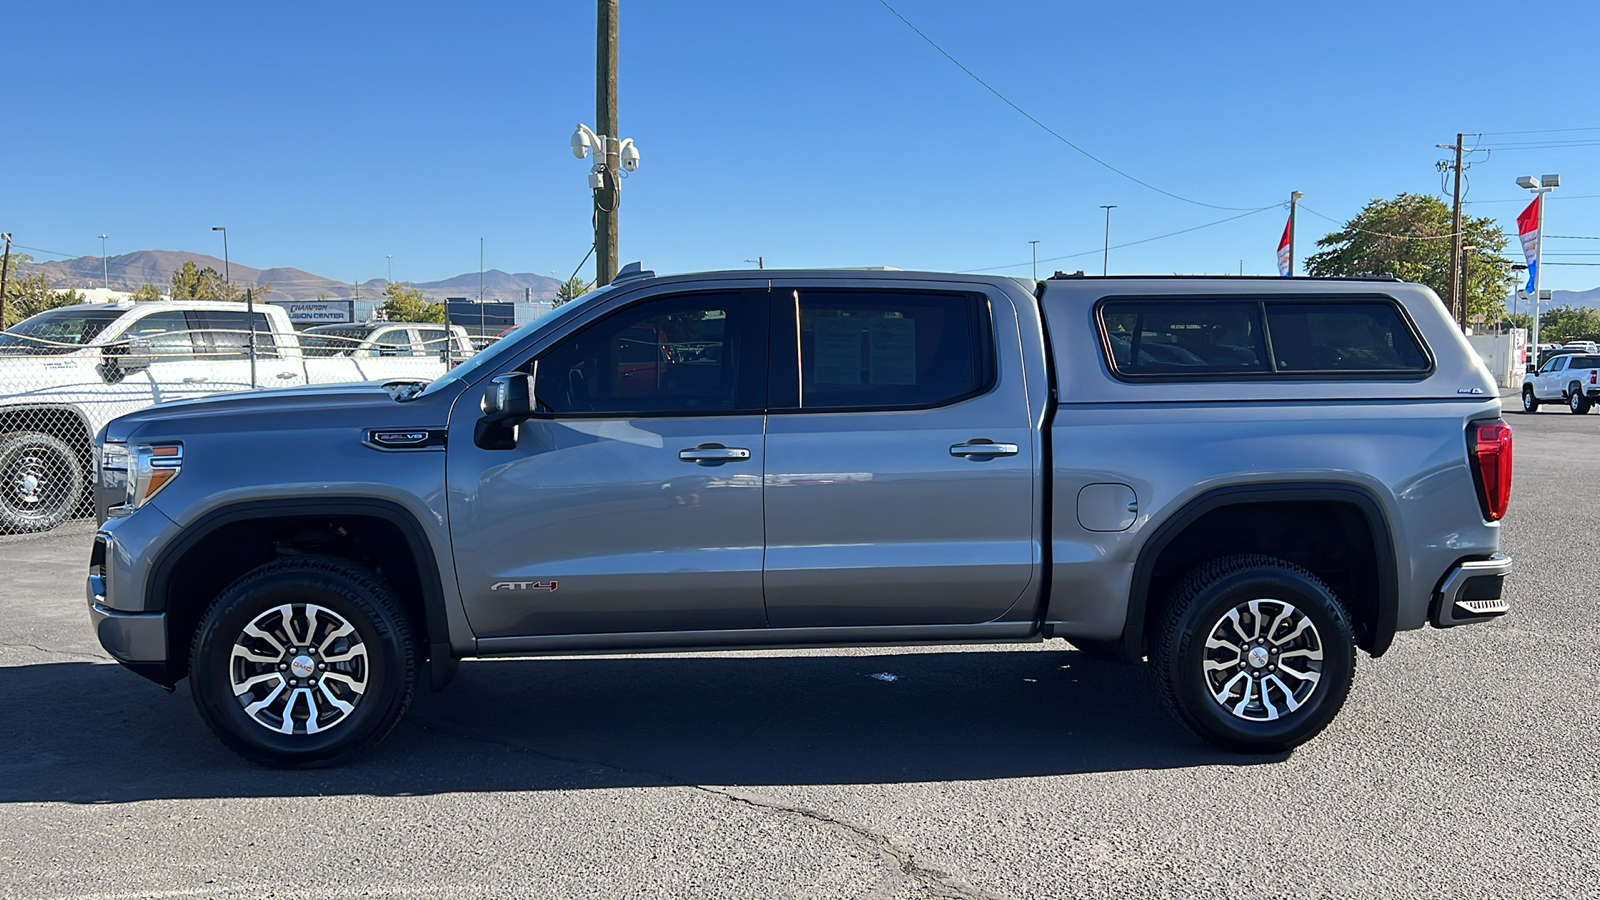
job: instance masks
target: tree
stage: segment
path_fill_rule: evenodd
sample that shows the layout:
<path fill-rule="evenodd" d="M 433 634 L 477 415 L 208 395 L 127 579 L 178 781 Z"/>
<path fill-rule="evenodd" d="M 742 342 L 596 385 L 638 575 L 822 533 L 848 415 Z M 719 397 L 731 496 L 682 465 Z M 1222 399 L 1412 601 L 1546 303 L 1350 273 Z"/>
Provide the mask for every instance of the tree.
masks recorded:
<path fill-rule="evenodd" d="M 1540 317 L 1540 338 L 1542 342 L 1557 343 L 1575 340 L 1600 341 L 1600 312 L 1592 307 L 1583 306 L 1577 307 L 1565 306 L 1544 311 Z"/>
<path fill-rule="evenodd" d="M 429 302 L 420 290 L 406 286 L 400 283 L 389 283 L 384 290 L 386 299 L 378 310 L 387 321 L 441 323 L 446 322 L 446 307 L 442 304 Z"/>
<path fill-rule="evenodd" d="M 272 292 L 272 285 L 266 282 L 243 286 L 225 281 L 221 273 L 210 267 L 198 268 L 192 260 L 187 260 L 171 276 L 169 293 L 172 300 L 214 300 L 243 302 L 246 298 L 246 288 L 250 289 L 255 300 L 259 301 Z"/>
<path fill-rule="evenodd" d="M 1403 193 L 1391 200 L 1374 200 L 1343 227 L 1316 241 L 1321 251 L 1306 259 L 1307 274 L 1322 277 L 1390 276 L 1427 285 L 1448 302 L 1451 279 L 1452 213 L 1447 203 L 1433 196 Z M 1482 320 L 1492 321 L 1501 313 L 1512 283 L 1510 260 L 1502 255 L 1507 243 L 1504 234 L 1491 218 L 1463 217 L 1462 229 L 1468 257 L 1466 296 L 1467 323 Z"/>
<path fill-rule="evenodd" d="M 84 295 L 74 290 L 56 291 L 51 289 L 47 278 L 43 273 L 26 271 L 32 261 L 29 254 L 12 252 L 6 276 L 3 327 L 8 328 L 22 320 L 49 309 L 84 302 Z"/>
<path fill-rule="evenodd" d="M 136 302 L 142 302 L 157 301 L 161 299 L 160 289 L 153 285 L 147 283 L 142 285 L 132 293 L 131 299 Z"/>
<path fill-rule="evenodd" d="M 558 287 L 554 304 L 558 307 L 578 298 L 590 290 L 590 285 L 577 276 L 574 276 L 566 282 Z"/>

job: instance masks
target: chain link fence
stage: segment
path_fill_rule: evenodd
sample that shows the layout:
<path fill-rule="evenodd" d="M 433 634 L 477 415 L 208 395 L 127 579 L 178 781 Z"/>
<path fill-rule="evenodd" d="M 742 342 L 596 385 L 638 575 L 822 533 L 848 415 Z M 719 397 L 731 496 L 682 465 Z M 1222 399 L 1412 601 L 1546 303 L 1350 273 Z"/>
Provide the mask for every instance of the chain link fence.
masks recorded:
<path fill-rule="evenodd" d="M 91 450 L 94 435 L 112 419 L 160 403 L 258 389 L 369 381 L 431 381 L 472 355 L 476 344 L 463 330 L 442 325 L 385 322 L 346 326 L 325 326 L 297 334 L 258 311 L 253 333 L 243 310 L 175 309 L 165 304 L 140 304 L 135 309 L 100 306 L 51 310 L 0 333 L 0 533 L 43 532 L 92 511 L 92 491 L 97 475 Z"/>

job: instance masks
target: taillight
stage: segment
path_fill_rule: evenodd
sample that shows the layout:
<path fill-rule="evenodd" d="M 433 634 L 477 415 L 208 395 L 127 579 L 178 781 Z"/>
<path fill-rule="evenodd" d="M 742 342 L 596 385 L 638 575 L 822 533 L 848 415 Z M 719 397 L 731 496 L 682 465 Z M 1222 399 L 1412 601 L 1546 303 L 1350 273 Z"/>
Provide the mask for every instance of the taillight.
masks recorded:
<path fill-rule="evenodd" d="M 1474 480 L 1479 492 L 1479 501 L 1487 521 L 1497 521 L 1504 516 L 1509 502 L 1512 472 L 1512 429 L 1503 420 L 1474 422 L 1469 426 L 1468 445 Z"/>
<path fill-rule="evenodd" d="M 1592 384 L 1597 384 L 1597 376 L 1600 376 L 1600 370 L 1591 370 L 1590 380 L 1589 383 Z"/>

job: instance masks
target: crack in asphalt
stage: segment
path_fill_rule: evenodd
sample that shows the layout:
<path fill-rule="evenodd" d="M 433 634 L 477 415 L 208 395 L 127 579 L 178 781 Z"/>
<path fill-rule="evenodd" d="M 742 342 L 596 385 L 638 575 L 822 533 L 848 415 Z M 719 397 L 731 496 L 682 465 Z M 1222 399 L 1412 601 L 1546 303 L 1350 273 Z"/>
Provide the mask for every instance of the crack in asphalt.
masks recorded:
<path fill-rule="evenodd" d="M 422 719 L 418 724 L 425 730 L 433 730 L 458 738 L 497 746 L 566 764 L 598 767 L 622 773 L 650 776 L 658 780 L 660 786 L 690 789 L 767 812 L 790 814 L 810 823 L 841 831 L 860 844 L 873 851 L 888 868 L 930 892 L 929 896 L 951 900 L 999 900 L 999 895 L 988 893 L 958 880 L 951 874 L 918 864 L 911 851 L 895 846 L 888 836 L 810 808 L 766 801 L 735 793 L 731 788 L 688 783 L 662 771 L 634 768 L 599 760 L 562 756 L 513 740 L 485 735 Z M 867 900 L 884 895 L 882 890 L 893 885 L 881 883 L 856 896 L 854 900 Z"/>
<path fill-rule="evenodd" d="M 32 649 L 47 654 L 66 656 L 87 659 L 110 661 L 111 657 L 104 655 L 48 648 L 26 642 L 20 642 L 0 641 L 0 647 L 23 648 Z"/>

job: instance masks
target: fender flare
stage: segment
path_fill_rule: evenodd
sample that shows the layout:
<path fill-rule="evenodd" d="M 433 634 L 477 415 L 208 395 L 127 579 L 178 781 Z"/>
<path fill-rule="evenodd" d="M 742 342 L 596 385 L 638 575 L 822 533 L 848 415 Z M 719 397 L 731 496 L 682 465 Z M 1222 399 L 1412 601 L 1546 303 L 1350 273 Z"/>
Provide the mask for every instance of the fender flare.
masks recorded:
<path fill-rule="evenodd" d="M 394 525 L 402 535 L 418 569 L 424 615 L 425 641 L 430 661 L 432 688 L 441 690 L 454 675 L 459 662 L 451 648 L 442 576 L 425 531 L 413 513 L 394 501 L 376 498 L 334 496 L 325 498 L 281 498 L 233 503 L 205 513 L 158 553 L 147 580 L 145 597 L 165 611 L 167 593 L 176 564 L 201 541 L 222 527 L 239 522 L 265 518 L 333 516 L 360 516 L 380 519 Z"/>
<path fill-rule="evenodd" d="M 1160 525 L 1141 548 L 1134 567 L 1123 634 L 1123 652 L 1128 659 L 1137 660 L 1145 656 L 1144 635 L 1151 605 L 1150 586 L 1156 562 L 1169 545 L 1202 517 L 1220 508 L 1250 503 L 1308 501 L 1348 503 L 1363 514 L 1373 538 L 1378 566 L 1377 618 L 1374 623 L 1370 655 L 1376 659 L 1390 647 L 1397 627 L 1399 599 L 1398 565 L 1390 522 L 1379 500 L 1365 487 L 1341 482 L 1286 482 L 1219 487 L 1192 499 Z"/>

